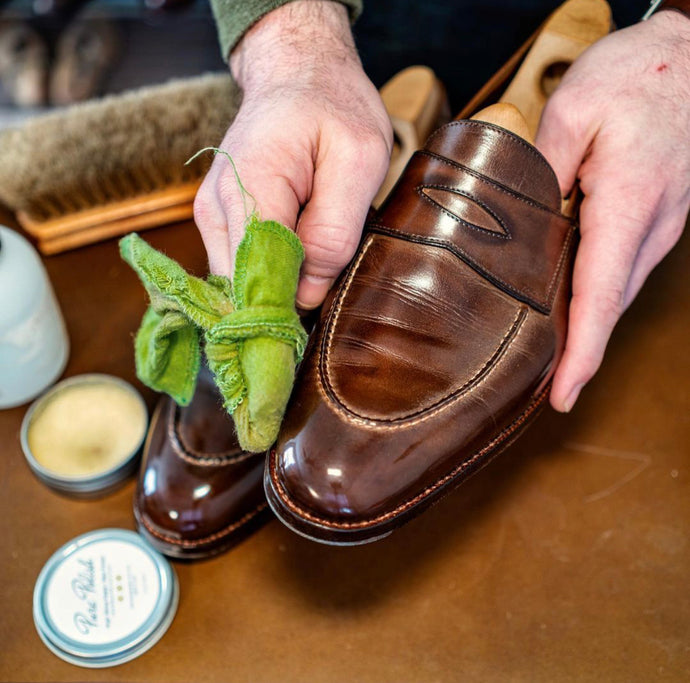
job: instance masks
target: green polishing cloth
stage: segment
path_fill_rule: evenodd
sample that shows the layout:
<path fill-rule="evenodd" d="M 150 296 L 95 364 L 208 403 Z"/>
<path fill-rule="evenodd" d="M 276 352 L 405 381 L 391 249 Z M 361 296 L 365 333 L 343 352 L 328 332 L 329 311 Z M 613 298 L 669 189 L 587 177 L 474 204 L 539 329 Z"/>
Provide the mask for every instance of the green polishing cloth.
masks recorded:
<path fill-rule="evenodd" d="M 200 337 L 204 338 L 207 361 L 223 396 L 226 409 L 233 415 L 241 448 L 253 452 L 265 451 L 275 441 L 293 385 L 295 368 L 304 351 L 306 335 L 294 307 L 299 271 L 304 255 L 303 247 L 295 234 L 277 222 L 261 221 L 252 215 L 237 252 L 234 282 L 224 277 L 211 275 L 205 280 L 189 275 L 175 262 L 154 249 L 134 233 L 120 240 L 121 255 L 140 277 L 150 297 L 151 305 L 145 314 L 135 342 L 136 373 L 141 381 L 155 390 L 167 393 L 181 406 L 188 405 L 193 395 L 200 364 Z"/>

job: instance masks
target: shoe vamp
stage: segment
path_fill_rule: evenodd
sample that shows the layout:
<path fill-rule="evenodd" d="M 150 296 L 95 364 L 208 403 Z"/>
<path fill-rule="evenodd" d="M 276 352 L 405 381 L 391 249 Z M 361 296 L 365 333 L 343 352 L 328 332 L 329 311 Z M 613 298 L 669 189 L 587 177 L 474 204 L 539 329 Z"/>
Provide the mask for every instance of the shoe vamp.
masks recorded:
<path fill-rule="evenodd" d="M 189 406 L 176 410 L 175 427 L 178 437 L 184 449 L 201 458 L 226 457 L 233 454 L 240 455 L 241 449 L 238 443 L 232 419 L 223 406 L 223 399 L 208 368 L 202 367 L 197 380 L 197 384 L 193 398 Z"/>
<path fill-rule="evenodd" d="M 381 235 L 369 236 L 362 258 L 350 274 L 327 331 L 321 374 L 334 399 L 354 415 L 365 419 L 391 421 L 413 418 L 457 398 L 485 379 L 500 356 L 512 345 L 511 353 L 527 355 L 525 367 L 537 368 L 531 373 L 539 374 L 550 353 L 551 344 L 541 345 L 545 358 L 535 364 L 534 349 L 515 343 L 515 337 L 531 311 L 524 305 L 498 289 L 448 250 L 417 244 Z M 534 377 L 525 376 L 525 385 L 533 384 Z"/>
<path fill-rule="evenodd" d="M 178 440 L 173 422 L 176 410 L 171 398 L 166 398 L 162 409 L 155 414 L 141 467 L 135 500 L 138 517 L 151 533 L 162 535 L 167 538 L 189 541 L 217 533 L 241 519 L 263 502 L 263 457 L 258 455 L 226 462 L 224 458 L 204 459 L 186 451 Z"/>

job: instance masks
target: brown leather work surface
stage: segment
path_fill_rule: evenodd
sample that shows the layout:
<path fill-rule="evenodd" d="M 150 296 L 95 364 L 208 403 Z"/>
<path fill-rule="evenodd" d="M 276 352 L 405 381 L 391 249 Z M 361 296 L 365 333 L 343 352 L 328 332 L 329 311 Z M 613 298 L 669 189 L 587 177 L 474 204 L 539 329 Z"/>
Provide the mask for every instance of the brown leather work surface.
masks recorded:
<path fill-rule="evenodd" d="M 101 527 L 134 528 L 131 507 L 133 483 L 101 501 L 77 502 L 50 492 L 32 476 L 23 458 L 17 436 L 26 407 L 0 412 L 0 518 L 3 522 L 0 568 L 0 681 L 308 682 L 495 681 L 676 681 L 690 677 L 690 300 L 686 269 L 690 259 L 689 234 L 656 271 L 615 332 L 602 369 L 569 417 L 547 409 L 523 438 L 460 489 L 389 538 L 367 547 L 331 548 L 304 540 L 274 521 L 232 551 L 216 559 L 194 564 L 175 563 L 182 593 L 177 617 L 161 641 L 137 660 L 109 670 L 83 670 L 59 660 L 40 642 L 32 622 L 32 591 L 37 574 L 54 550 L 78 534 Z M 73 352 L 65 375 L 105 371 L 133 381 L 132 338 L 146 304 L 143 290 L 110 241 L 45 260 L 69 328 Z M 145 238 L 199 274 L 204 274 L 204 249 L 190 224 L 148 232 Z M 150 407 L 154 394 L 144 391 Z"/>

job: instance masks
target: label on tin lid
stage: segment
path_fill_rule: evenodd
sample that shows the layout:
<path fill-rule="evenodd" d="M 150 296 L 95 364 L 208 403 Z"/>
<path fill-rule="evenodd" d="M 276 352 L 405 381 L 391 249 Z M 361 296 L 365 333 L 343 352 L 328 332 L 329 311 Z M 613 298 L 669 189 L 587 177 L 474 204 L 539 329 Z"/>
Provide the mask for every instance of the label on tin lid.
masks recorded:
<path fill-rule="evenodd" d="M 178 596 L 177 580 L 169 563 L 135 532 L 119 529 L 102 529 L 82 535 L 58 550 L 50 559 L 39 575 L 34 593 L 34 618 L 38 632 L 45 644 L 59 657 L 77 665 L 89 667 L 113 666 L 137 657 L 152 646 L 168 628 L 176 611 Z"/>
<path fill-rule="evenodd" d="M 160 590 L 157 567 L 149 556 L 141 548 L 119 541 L 108 541 L 88 545 L 78 550 L 57 567 L 46 587 L 46 617 L 63 636 L 79 642 L 100 645 L 117 641 L 139 630 L 149 619 L 160 597 Z"/>

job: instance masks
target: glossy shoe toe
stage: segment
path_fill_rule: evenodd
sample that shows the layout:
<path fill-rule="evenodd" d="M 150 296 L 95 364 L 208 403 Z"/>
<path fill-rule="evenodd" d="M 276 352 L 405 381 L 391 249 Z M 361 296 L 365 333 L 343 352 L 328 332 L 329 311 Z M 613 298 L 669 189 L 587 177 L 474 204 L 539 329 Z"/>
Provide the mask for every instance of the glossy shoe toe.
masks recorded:
<path fill-rule="evenodd" d="M 229 548 L 254 530 L 267 519 L 267 506 L 263 492 L 263 456 L 242 451 L 237 443 L 232 422 L 222 406 L 209 373 L 204 370 L 191 405 L 181 409 L 168 397 L 162 397 L 153 416 L 145 448 L 134 504 L 135 517 L 140 531 L 157 549 L 167 555 L 178 558 L 200 558 L 217 554 Z"/>

